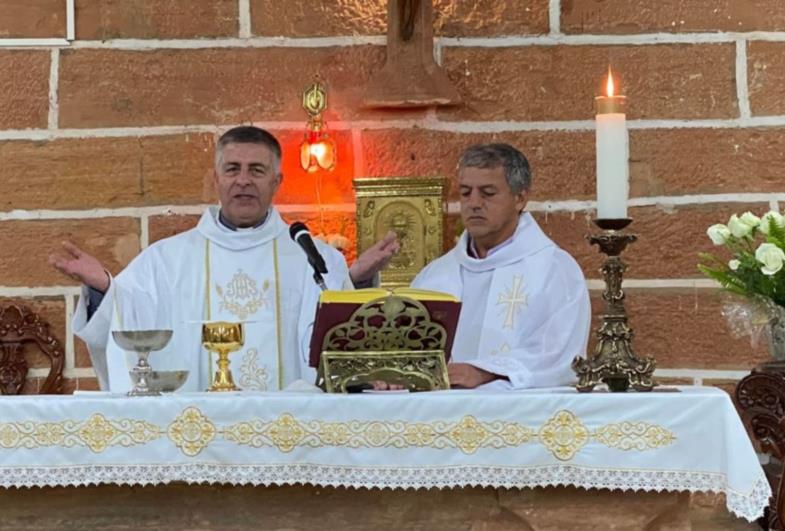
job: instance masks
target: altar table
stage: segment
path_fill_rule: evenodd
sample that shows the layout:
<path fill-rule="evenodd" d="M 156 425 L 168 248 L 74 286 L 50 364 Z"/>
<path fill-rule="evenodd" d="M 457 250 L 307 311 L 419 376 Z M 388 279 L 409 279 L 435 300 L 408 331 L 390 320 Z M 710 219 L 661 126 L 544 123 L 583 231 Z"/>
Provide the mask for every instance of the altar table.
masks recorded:
<path fill-rule="evenodd" d="M 175 483 L 283 486 L 305 484 L 320 487 L 403 489 L 471 487 L 518 488 L 561 486 L 629 491 L 724 492 L 728 511 L 752 521 L 761 516 L 771 493 L 756 454 L 728 395 L 716 388 L 682 387 L 648 393 L 580 393 L 568 388 L 512 392 L 468 391 L 334 395 L 301 392 L 208 394 L 196 393 L 130 398 L 100 393 L 65 396 L 17 396 L 0 398 L 0 487 L 58 487 L 88 485 L 155 485 Z"/>

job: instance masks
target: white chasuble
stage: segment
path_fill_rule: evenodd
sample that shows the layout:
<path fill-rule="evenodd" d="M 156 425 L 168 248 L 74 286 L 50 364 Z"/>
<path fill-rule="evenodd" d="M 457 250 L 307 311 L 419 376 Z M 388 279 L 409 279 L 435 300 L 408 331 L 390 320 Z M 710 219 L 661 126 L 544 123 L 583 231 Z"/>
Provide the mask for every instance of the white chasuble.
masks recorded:
<path fill-rule="evenodd" d="M 413 287 L 449 292 L 462 300 L 462 308 L 450 361 L 468 363 L 487 371 L 508 378 L 491 382 L 487 387 L 502 388 L 548 387 L 568 384 L 575 379 L 570 365 L 574 357 L 585 355 L 591 318 L 589 297 L 583 274 L 574 259 L 554 244 L 541 230 L 531 215 L 523 213 L 513 238 L 492 250 L 484 259 L 473 258 L 468 252 L 469 236 L 464 232 L 455 248 L 426 267 L 414 280 Z"/>
<path fill-rule="evenodd" d="M 218 222 L 218 207 L 209 207 L 196 228 L 155 243 L 141 253 L 112 281 L 108 292 L 90 320 L 86 316 L 86 295 L 81 296 L 74 318 L 74 332 L 86 342 L 102 389 L 123 392 L 131 388 L 128 370 L 135 362 L 135 357 L 124 352 L 113 342 L 110 331 L 120 329 L 173 328 L 173 338 L 164 350 L 150 354 L 150 363 L 154 369 L 188 369 L 190 374 L 182 391 L 202 391 L 208 388 L 215 368 L 201 342 L 201 322 L 221 320 L 244 323 L 245 346 L 229 356 L 235 384 L 242 389 L 278 390 L 298 379 L 315 380 L 315 371 L 307 366 L 308 347 L 319 293 L 304 252 L 289 237 L 288 226 L 273 207 L 259 228 L 231 230 Z M 342 255 L 336 249 L 315 241 L 330 271 L 325 280 L 330 290 L 349 287 L 348 270 Z"/>

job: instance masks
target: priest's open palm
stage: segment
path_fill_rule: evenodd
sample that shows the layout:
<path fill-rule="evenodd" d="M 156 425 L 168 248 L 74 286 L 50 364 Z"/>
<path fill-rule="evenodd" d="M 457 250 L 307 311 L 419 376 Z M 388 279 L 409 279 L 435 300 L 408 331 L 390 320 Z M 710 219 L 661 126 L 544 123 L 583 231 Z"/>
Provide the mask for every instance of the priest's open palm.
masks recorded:
<path fill-rule="evenodd" d="M 75 280 L 100 291 L 105 292 L 109 286 L 109 276 L 102 264 L 93 256 L 83 251 L 70 242 L 66 241 L 62 243 L 62 249 L 50 255 L 49 262 L 55 269 Z"/>
<path fill-rule="evenodd" d="M 375 274 L 385 268 L 392 258 L 400 250 L 400 245 L 395 232 L 389 231 L 384 237 L 360 255 L 350 268 L 349 271 L 352 281 L 356 283 L 366 281 L 374 277 Z"/>

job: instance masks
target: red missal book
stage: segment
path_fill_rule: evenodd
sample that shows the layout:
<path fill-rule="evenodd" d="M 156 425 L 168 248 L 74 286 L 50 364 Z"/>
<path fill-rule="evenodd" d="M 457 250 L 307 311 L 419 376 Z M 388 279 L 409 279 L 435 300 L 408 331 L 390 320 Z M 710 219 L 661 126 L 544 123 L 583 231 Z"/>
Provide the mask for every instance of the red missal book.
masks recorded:
<path fill-rule="evenodd" d="M 318 367 L 326 335 L 334 327 L 349 321 L 353 313 L 362 305 L 370 301 L 386 297 L 391 294 L 416 300 L 424 305 L 430 314 L 431 321 L 440 324 L 446 330 L 445 353 L 445 361 L 449 361 L 453 342 L 460 312 L 461 302 L 450 294 L 434 291 L 409 288 L 399 288 L 392 290 L 372 288 L 366 289 L 339 291 L 326 291 L 322 292 L 316 314 L 310 345 L 309 366 Z M 343 351 L 351 351 L 348 345 L 340 346 L 348 341 L 334 345 L 334 350 Z M 439 346 L 435 343 L 427 346 L 429 350 L 437 350 Z M 401 322 L 401 328 L 406 327 L 407 322 Z"/>

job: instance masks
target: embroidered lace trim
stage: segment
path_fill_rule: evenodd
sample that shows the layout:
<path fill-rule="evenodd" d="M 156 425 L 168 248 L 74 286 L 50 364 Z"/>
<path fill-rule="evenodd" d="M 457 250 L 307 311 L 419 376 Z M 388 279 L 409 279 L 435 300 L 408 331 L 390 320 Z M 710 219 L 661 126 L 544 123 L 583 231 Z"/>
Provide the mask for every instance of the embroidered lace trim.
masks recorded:
<path fill-rule="evenodd" d="M 727 510 L 750 521 L 759 519 L 768 503 L 771 492 L 765 477 L 759 478 L 751 492 L 740 492 L 730 489 L 725 475 L 684 471 L 649 471 L 590 469 L 565 464 L 528 468 L 510 468 L 483 466 L 464 466 L 429 468 L 375 467 L 359 467 L 301 464 L 241 465 L 196 463 L 163 465 L 96 465 L 53 467 L 16 467 L 0 468 L 0 487 L 82 486 L 91 484 L 146 485 L 166 484 L 171 482 L 204 483 L 263 486 L 304 484 L 335 487 L 406 489 L 470 487 L 523 488 L 554 486 L 573 486 L 586 489 L 616 489 L 624 491 L 680 491 L 725 493 Z"/>

